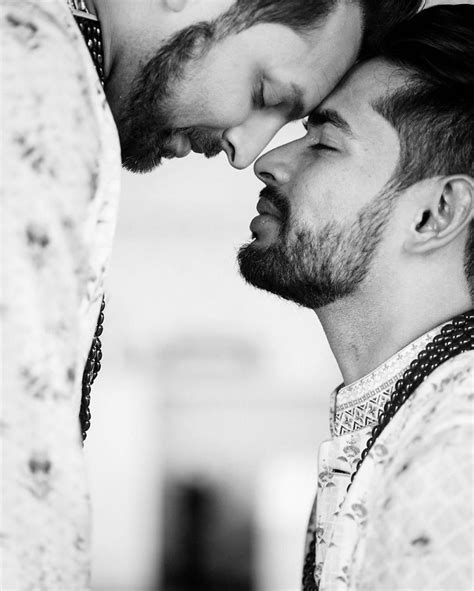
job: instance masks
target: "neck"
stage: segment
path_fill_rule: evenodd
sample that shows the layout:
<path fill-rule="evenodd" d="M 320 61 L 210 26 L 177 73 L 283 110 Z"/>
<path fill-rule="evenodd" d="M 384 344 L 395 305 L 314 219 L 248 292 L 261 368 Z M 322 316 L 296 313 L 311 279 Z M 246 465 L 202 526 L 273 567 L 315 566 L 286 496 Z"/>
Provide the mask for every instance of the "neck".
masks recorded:
<path fill-rule="evenodd" d="M 469 310 L 472 306 L 469 296 L 462 290 L 447 290 L 442 284 L 432 291 L 414 290 L 379 290 L 380 295 L 376 298 L 365 297 L 361 294 L 350 296 L 316 311 L 339 367 L 346 385 L 362 378 L 415 339 L 458 314 Z"/>

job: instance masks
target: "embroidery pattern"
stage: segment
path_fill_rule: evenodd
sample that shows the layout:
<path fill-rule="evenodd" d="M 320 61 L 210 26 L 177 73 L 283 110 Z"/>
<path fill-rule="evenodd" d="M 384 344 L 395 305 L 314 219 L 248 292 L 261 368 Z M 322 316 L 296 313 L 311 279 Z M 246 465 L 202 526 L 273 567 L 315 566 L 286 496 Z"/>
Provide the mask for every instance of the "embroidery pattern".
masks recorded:
<path fill-rule="evenodd" d="M 0 330 L 7 345 L 2 352 L 2 414 L 0 425 L 2 456 L 2 520 L 0 540 L 2 559 L 2 589 L 83 591 L 89 587 L 89 504 L 78 415 L 81 396 L 81 377 L 94 331 L 104 288 L 104 273 L 108 264 L 116 218 L 120 173 L 120 153 L 116 128 L 88 52 L 65 0 L 0 0 L 0 38 L 2 106 L 1 112 L 2 174 L 0 180 L 0 216 L 2 223 Z"/>

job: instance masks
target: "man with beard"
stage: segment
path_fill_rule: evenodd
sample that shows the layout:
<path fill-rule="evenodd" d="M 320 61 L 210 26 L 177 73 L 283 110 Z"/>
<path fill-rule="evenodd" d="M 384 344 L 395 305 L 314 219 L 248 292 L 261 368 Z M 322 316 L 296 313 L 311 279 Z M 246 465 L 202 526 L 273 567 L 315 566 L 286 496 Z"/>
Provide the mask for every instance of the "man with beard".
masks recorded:
<path fill-rule="evenodd" d="M 253 241 L 239 252 L 240 272 L 248 282 L 317 312 L 345 381 L 331 396 L 330 424 L 331 438 L 320 446 L 317 497 L 308 532 L 304 578 L 304 590 L 472 590 L 473 479 L 474 313 L 472 309 L 474 287 L 474 6 L 429 8 L 394 30 L 386 39 L 377 58 L 360 63 L 308 119 L 306 136 L 260 157 L 255 166 L 257 176 L 266 184 L 256 208 L 260 215 L 252 221 Z"/>
<path fill-rule="evenodd" d="M 157 0 L 0 0 L 2 119 L 2 326 L 4 338 L 2 439 L 4 456 L 3 477 L 4 519 L 0 538 L 5 556 L 2 572 L 4 588 L 87 588 L 89 544 L 88 509 L 81 444 L 90 423 L 90 387 L 100 367 L 104 273 L 107 267 L 115 222 L 120 164 L 119 136 L 124 166 L 135 171 L 149 171 L 165 157 L 184 156 L 192 149 L 210 156 L 224 148 L 233 167 L 247 166 L 282 125 L 315 107 L 355 61 L 362 45 L 372 46 L 390 26 L 418 9 L 420 0 Z"/>

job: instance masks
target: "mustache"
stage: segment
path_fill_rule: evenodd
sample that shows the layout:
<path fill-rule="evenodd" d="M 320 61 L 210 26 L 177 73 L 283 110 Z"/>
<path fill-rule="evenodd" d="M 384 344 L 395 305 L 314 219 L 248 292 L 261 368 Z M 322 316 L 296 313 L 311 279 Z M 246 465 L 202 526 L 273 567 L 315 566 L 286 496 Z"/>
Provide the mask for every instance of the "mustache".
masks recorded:
<path fill-rule="evenodd" d="M 220 134 L 213 132 L 197 128 L 190 127 L 188 128 L 182 128 L 177 131 L 184 133 L 189 137 L 193 151 L 199 153 L 201 153 L 208 158 L 218 155 L 223 149 L 222 142 L 222 138 Z"/>
<path fill-rule="evenodd" d="M 290 206 L 289 202 L 287 198 L 281 191 L 274 187 L 270 186 L 265 186 L 261 191 L 259 195 L 261 199 L 263 198 L 272 204 L 279 212 L 284 223 L 288 222 L 290 215 Z"/>

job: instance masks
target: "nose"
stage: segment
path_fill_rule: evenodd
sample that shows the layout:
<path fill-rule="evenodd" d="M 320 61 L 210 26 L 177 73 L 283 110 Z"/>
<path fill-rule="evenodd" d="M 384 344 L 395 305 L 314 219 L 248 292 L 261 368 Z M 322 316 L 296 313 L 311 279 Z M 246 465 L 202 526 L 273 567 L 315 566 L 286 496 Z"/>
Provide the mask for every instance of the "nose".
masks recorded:
<path fill-rule="evenodd" d="M 230 132 L 225 132 L 223 136 L 222 143 L 223 150 L 225 151 L 231 166 L 237 169 L 243 169 L 251 165 L 258 156 L 263 150 L 273 136 L 255 143 L 248 141 L 250 137 L 243 141 L 236 137 L 237 134 Z"/>
<path fill-rule="evenodd" d="M 236 166 L 235 167 L 234 163 L 236 159 L 236 150 L 234 145 L 226 136 L 226 132 L 225 132 L 222 139 L 222 147 L 228 158 L 229 163 L 236 168 L 240 168 Z"/>
<path fill-rule="evenodd" d="M 222 144 L 223 148 L 227 155 L 229 162 L 234 168 L 241 169 L 248 167 L 255 160 L 278 131 L 287 121 L 280 118 L 270 118 L 264 121 L 251 118 L 242 125 L 228 129 L 223 133 Z"/>
<path fill-rule="evenodd" d="M 254 172 L 258 179 L 267 185 L 283 185 L 287 183 L 291 180 L 291 160 L 286 149 L 288 145 L 285 146 L 277 147 L 258 158 L 254 165 Z"/>

